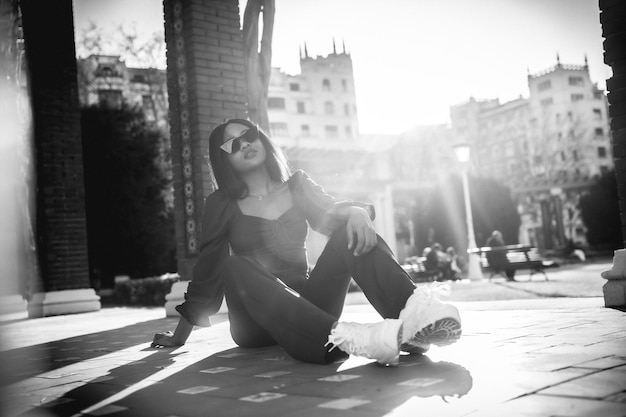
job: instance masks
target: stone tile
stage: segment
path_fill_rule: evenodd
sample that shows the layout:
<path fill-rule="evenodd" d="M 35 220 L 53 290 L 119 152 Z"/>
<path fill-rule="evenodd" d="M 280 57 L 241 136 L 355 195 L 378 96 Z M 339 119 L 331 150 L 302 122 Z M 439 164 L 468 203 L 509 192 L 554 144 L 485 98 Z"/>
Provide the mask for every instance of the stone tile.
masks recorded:
<path fill-rule="evenodd" d="M 545 394 L 574 397 L 583 397 L 595 399 L 601 399 L 621 392 L 626 390 L 626 370 L 610 369 L 577 378 L 540 391 L 541 394 Z"/>
<path fill-rule="evenodd" d="M 607 369 L 621 366 L 626 365 L 626 356 L 611 355 L 601 358 L 578 364 L 577 363 L 577 367 L 586 368 L 603 369 Z"/>
<path fill-rule="evenodd" d="M 626 412 L 626 406 L 623 404 L 601 401 L 568 397 L 561 397 L 546 395 L 528 395 L 502 404 L 486 405 L 476 412 L 469 414 L 472 417 L 490 417 L 499 416 L 534 417 L 547 416 L 580 417 L 598 416 L 607 417 L 623 417 Z"/>

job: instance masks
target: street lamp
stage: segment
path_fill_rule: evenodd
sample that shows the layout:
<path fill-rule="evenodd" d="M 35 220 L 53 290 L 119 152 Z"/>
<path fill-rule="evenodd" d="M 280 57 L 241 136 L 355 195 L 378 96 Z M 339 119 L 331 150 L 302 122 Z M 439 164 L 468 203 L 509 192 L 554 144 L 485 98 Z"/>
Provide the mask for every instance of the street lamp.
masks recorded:
<path fill-rule="evenodd" d="M 470 157 L 470 146 L 466 143 L 462 143 L 454 146 L 454 149 L 457 160 L 462 164 L 462 178 L 466 216 L 466 220 L 468 231 L 468 250 L 477 248 L 474 229 L 472 212 L 471 207 L 470 192 L 468 184 L 467 167 Z M 471 280 L 479 280 L 484 278 L 480 264 L 480 255 L 477 253 L 468 253 L 468 278 Z"/>

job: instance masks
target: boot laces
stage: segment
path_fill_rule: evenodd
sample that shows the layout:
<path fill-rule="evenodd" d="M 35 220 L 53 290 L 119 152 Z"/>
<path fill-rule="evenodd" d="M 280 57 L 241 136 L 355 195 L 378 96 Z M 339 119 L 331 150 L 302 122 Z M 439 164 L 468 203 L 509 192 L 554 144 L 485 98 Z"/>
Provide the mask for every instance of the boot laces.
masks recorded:
<path fill-rule="evenodd" d="M 338 331 L 337 327 L 331 331 L 331 333 L 325 346 L 330 344 L 334 345 L 328 351 L 332 351 L 335 347 L 339 347 L 343 351 L 353 355 L 360 356 L 369 357 L 370 353 L 366 350 L 369 345 L 369 334 L 370 326 L 366 324 L 352 323 L 341 323 L 342 328 Z"/>

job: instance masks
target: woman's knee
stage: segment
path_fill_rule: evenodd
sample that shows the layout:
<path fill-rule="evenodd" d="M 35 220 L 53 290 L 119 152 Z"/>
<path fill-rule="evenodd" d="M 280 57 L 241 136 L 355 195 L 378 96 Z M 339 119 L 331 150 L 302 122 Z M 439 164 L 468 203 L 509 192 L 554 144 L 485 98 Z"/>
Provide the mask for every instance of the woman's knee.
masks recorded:
<path fill-rule="evenodd" d="M 345 251 L 351 254 L 353 251 L 349 248 L 348 243 L 348 234 L 347 229 L 344 225 L 335 230 L 331 235 L 327 244 L 331 246 L 336 252 L 342 253 Z M 384 240 L 380 235 L 376 234 L 377 240 L 376 244 L 372 250 L 380 250 L 393 256 L 387 244 Z"/>
<path fill-rule="evenodd" d="M 345 225 L 336 229 L 331 235 L 327 244 L 331 246 L 336 249 L 341 249 L 348 250 L 348 239 L 346 226 Z"/>

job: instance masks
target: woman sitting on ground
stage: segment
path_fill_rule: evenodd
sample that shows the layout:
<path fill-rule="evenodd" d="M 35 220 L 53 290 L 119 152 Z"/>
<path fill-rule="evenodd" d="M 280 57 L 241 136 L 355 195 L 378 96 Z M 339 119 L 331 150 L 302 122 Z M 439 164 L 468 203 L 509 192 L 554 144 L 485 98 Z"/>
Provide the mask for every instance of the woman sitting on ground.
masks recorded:
<path fill-rule="evenodd" d="M 175 331 L 157 333 L 152 341 L 155 347 L 178 346 L 184 344 L 195 325 L 209 325 L 208 317 L 218 311 L 224 297 L 227 303 L 231 334 L 235 342 L 241 347 L 259 347 L 279 344 L 291 356 L 304 362 L 329 363 L 351 354 L 367 357 L 386 365 L 397 363 L 400 352 L 423 353 L 433 344 L 446 345 L 458 340 L 462 331 L 458 310 L 454 306 L 440 302 L 434 291 L 426 287 L 416 288 L 381 237 L 375 233 L 372 223 L 374 212 L 372 205 L 337 199 L 329 195 L 301 170 L 291 174 L 283 154 L 256 125 L 245 119 L 231 119 L 216 127 L 209 137 L 209 156 L 218 189 L 206 198 L 202 222 L 200 253 L 183 303 L 176 307 L 181 316 Z M 385 320 L 372 324 L 339 322 L 351 276 L 355 280 L 373 306 Z M 309 274 L 305 242 L 309 226 L 330 237 L 315 267 Z"/>

